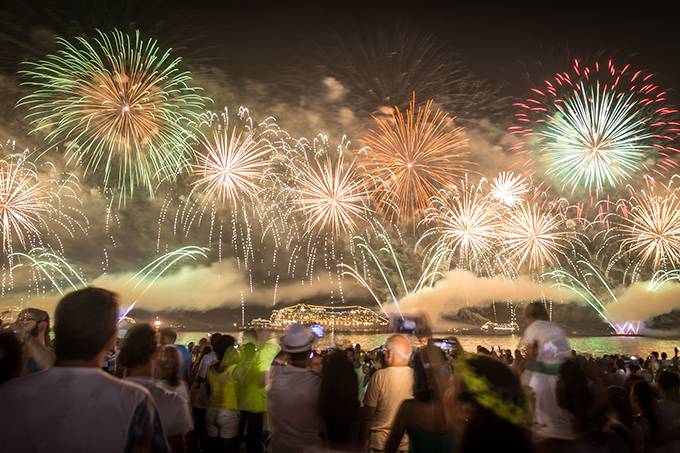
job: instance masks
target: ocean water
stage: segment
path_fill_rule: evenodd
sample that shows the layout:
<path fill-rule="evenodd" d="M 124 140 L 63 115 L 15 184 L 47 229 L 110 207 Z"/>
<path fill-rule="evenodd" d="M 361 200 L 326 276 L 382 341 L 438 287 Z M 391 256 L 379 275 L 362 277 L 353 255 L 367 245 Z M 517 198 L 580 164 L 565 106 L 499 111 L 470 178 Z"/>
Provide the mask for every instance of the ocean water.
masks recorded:
<path fill-rule="evenodd" d="M 574 337 L 569 340 L 572 348 L 578 352 L 597 356 L 616 353 L 645 357 L 653 351 L 666 352 L 672 357 L 675 346 L 680 347 L 680 338 L 674 339 L 660 339 L 648 337 L 616 336 L 597 336 L 593 337 Z M 336 333 L 335 335 L 327 334 L 319 340 L 318 346 L 322 348 L 334 344 L 344 346 L 359 343 L 364 350 L 374 349 L 384 344 L 389 334 L 354 334 Z M 466 335 L 457 337 L 466 351 L 474 352 L 479 344 L 489 349 L 499 346 L 503 349 L 515 350 L 520 340 L 520 336 L 491 336 Z M 207 332 L 187 332 L 179 332 L 177 343 L 184 344 L 191 342 L 197 342 L 202 337 L 207 337 Z M 240 340 L 241 332 L 227 332 Z"/>

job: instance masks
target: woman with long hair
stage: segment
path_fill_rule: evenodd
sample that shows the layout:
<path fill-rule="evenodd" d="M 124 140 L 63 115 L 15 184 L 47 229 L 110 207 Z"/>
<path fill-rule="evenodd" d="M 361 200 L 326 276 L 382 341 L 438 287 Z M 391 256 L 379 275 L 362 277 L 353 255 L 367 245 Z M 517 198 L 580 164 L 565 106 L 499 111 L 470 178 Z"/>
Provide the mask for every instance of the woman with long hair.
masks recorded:
<path fill-rule="evenodd" d="M 322 437 L 327 451 L 360 451 L 359 439 L 360 433 L 360 404 L 358 398 L 358 380 L 352 363 L 344 351 L 338 350 L 332 352 L 327 356 L 322 369 L 321 381 L 318 404 L 319 415 L 323 421 L 323 428 Z"/>
<path fill-rule="evenodd" d="M 454 434 L 446 419 L 443 400 L 443 393 L 448 374 L 445 367 L 444 355 L 438 349 L 426 349 L 417 351 L 414 357 L 414 398 L 406 400 L 402 403 L 394 421 L 386 446 L 385 451 L 390 453 L 397 452 L 403 435 L 408 432 L 409 440 L 409 451 L 414 452 L 448 453 L 454 450 Z"/>

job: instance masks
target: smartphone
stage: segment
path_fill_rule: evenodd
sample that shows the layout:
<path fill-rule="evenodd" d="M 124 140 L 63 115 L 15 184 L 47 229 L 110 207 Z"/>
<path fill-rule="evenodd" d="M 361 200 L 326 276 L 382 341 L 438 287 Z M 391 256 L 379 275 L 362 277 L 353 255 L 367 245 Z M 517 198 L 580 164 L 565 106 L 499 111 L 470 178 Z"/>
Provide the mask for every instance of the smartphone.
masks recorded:
<path fill-rule="evenodd" d="M 433 344 L 440 349 L 445 352 L 456 352 L 457 348 L 457 346 L 456 342 L 450 340 L 444 339 L 433 339 Z"/>
<path fill-rule="evenodd" d="M 323 326 L 319 324 L 313 324 L 309 326 L 311 327 L 310 328 L 315 335 L 319 338 L 320 338 L 324 337 L 324 333 L 325 333 Z"/>
<path fill-rule="evenodd" d="M 389 327 L 391 333 L 410 334 L 418 335 L 429 331 L 426 319 L 422 315 L 392 314 L 390 317 Z"/>

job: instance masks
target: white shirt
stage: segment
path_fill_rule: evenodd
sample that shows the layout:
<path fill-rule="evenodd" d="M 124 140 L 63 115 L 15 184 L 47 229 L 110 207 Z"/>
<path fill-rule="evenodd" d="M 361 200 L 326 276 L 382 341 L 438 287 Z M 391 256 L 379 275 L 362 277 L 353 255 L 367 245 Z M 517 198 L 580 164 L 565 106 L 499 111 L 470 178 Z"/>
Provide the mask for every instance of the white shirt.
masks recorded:
<path fill-rule="evenodd" d="M 146 388 L 150 393 L 157 407 L 166 435 L 169 437 L 180 435 L 185 435 L 193 429 L 193 420 L 186 399 L 181 396 L 178 392 L 174 392 L 169 390 L 149 377 L 127 377 L 126 380 L 136 383 Z"/>
<path fill-rule="evenodd" d="M 206 380 L 209 368 L 218 361 L 214 352 L 210 352 L 202 358 L 198 368 L 197 377 L 202 379 L 198 393 L 193 403 L 194 406 L 198 408 L 207 409 L 209 396 L 207 390 Z"/>
<path fill-rule="evenodd" d="M 538 347 L 536 361 L 548 364 L 558 364 L 563 362 L 570 356 L 571 352 L 566 334 L 563 329 L 556 324 L 548 321 L 538 320 L 532 322 L 525 330 L 522 340 L 522 345 L 530 345 L 536 343 Z"/>
<path fill-rule="evenodd" d="M 375 408 L 375 412 L 371 421 L 369 445 L 371 449 L 383 450 L 398 410 L 404 400 L 413 398 L 413 390 L 414 378 L 413 369 L 407 366 L 386 367 L 375 372 L 368 386 L 364 401 L 365 406 Z M 400 450 L 408 449 L 407 435 L 403 437 L 400 446 Z"/>
<path fill-rule="evenodd" d="M 0 385 L 0 405 L 3 415 L 0 425 L 0 453 L 19 452 L 69 452 L 74 453 L 85 452 L 118 453 L 124 451 L 131 441 L 149 439 L 158 451 L 167 451 L 165 436 L 154 404 L 148 391 L 141 386 L 115 378 L 97 368 L 73 367 L 56 367 L 21 378 L 12 380 Z"/>

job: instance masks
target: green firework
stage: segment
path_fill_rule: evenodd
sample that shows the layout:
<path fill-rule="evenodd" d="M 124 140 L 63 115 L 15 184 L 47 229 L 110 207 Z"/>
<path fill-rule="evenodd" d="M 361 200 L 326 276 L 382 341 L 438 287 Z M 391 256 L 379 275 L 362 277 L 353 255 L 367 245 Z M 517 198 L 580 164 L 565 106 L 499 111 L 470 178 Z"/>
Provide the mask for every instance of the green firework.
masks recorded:
<path fill-rule="evenodd" d="M 145 187 L 152 197 L 158 181 L 172 178 L 189 165 L 189 157 L 196 137 L 195 127 L 207 100 L 198 88 L 192 86 L 189 72 L 180 70 L 181 59 L 171 57 L 169 50 L 162 51 L 155 40 L 141 38 L 139 32 L 131 35 L 115 30 L 108 34 L 98 31 L 95 39 L 78 37 L 72 42 L 59 38 L 60 50 L 40 61 L 27 63 L 29 68 L 20 72 L 28 79 L 23 84 L 34 88 L 33 93 L 21 99 L 18 104 L 26 106 L 34 132 L 42 131 L 51 145 L 63 144 L 69 164 L 82 165 L 86 174 L 96 173 L 103 176 L 103 187 L 116 189 L 121 201 L 133 195 L 136 187 Z"/>

